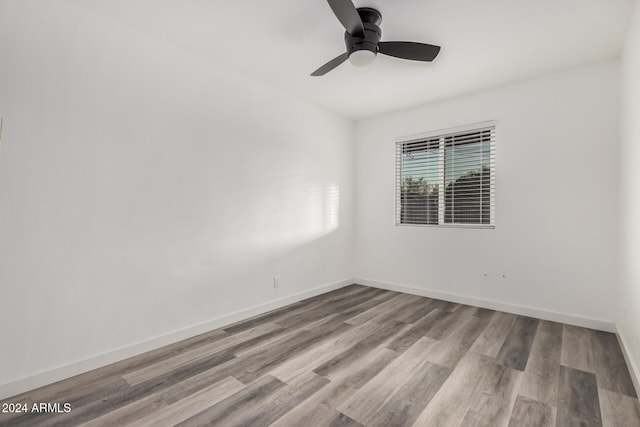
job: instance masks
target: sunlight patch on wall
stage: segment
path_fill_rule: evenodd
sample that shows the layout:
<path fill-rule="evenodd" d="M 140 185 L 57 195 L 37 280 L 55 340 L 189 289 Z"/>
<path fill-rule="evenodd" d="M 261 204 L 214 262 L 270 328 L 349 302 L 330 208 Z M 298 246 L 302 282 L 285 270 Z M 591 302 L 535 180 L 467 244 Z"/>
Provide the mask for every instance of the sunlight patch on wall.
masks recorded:
<path fill-rule="evenodd" d="M 329 184 L 325 190 L 325 201 L 326 217 L 325 230 L 329 230 L 331 231 L 337 229 L 339 225 L 340 190 L 338 185 L 333 184 Z"/>
<path fill-rule="evenodd" d="M 190 240 L 181 242 L 172 241 L 171 247 L 172 259 L 180 259 L 173 268 L 176 277 L 183 280 L 192 278 L 218 276 L 227 272 L 236 272 L 251 268 L 327 236 L 336 231 L 340 225 L 340 187 L 333 183 L 298 183 L 295 187 L 282 192 L 281 196 L 276 199 L 268 196 L 261 200 L 256 197 L 246 207 L 245 213 L 249 214 L 249 218 L 227 217 L 225 221 L 207 222 L 185 225 L 189 230 Z M 193 253 L 208 254 L 194 259 Z M 162 243 L 158 242 L 158 247 L 167 247 L 166 242 Z"/>
<path fill-rule="evenodd" d="M 267 240 L 274 243 L 278 246 L 293 247 L 312 241 L 329 234 L 339 227 L 340 197 L 340 187 L 333 183 L 305 185 L 297 194 L 291 194 L 287 204 L 286 213 L 276 228 L 279 232 L 269 233 Z"/>

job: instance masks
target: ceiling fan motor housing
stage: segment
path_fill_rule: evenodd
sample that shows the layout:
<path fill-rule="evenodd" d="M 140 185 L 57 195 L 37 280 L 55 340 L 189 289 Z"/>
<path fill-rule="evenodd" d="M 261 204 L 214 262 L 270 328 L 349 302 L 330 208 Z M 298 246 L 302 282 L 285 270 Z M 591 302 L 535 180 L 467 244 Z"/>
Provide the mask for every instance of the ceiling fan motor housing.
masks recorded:
<path fill-rule="evenodd" d="M 345 41 L 347 52 L 350 56 L 352 52 L 362 50 L 368 50 L 376 54 L 378 53 L 378 44 L 381 38 L 381 30 L 379 26 L 382 18 L 380 12 L 372 8 L 363 8 L 357 8 L 358 13 L 362 20 L 364 31 L 363 35 L 352 35 L 345 31 Z"/>
<path fill-rule="evenodd" d="M 356 8 L 351 0 L 327 0 L 333 12 L 346 31 L 344 38 L 346 47 L 346 51 L 328 62 L 313 72 L 310 76 L 322 76 L 329 72 L 348 60 L 354 67 L 367 67 L 374 63 L 378 53 L 402 59 L 427 62 L 434 61 L 440 50 L 440 46 L 408 41 L 380 41 L 382 33 L 380 27 L 382 16 L 378 10 L 368 7 Z"/>

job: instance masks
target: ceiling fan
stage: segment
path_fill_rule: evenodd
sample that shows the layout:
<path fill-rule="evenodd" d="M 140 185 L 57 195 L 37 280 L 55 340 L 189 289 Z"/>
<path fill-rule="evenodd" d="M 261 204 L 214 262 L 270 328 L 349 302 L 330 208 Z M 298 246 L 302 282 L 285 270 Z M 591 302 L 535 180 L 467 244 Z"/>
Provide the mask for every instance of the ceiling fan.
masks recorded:
<path fill-rule="evenodd" d="M 366 7 L 356 8 L 351 0 L 327 0 L 329 5 L 340 22 L 346 29 L 345 36 L 346 52 L 333 59 L 313 72 L 310 76 L 322 76 L 337 67 L 348 59 L 355 66 L 366 66 L 372 64 L 378 53 L 404 59 L 430 62 L 437 56 L 440 50 L 440 46 L 414 42 L 400 41 L 381 42 L 381 30 L 379 25 L 383 17 L 378 10 Z"/>

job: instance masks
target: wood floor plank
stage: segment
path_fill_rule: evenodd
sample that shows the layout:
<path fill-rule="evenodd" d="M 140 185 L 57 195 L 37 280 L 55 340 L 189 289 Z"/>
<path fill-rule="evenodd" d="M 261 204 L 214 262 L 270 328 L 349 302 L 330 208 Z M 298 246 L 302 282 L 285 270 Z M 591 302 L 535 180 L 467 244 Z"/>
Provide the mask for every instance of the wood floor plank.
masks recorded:
<path fill-rule="evenodd" d="M 323 302 L 323 306 L 335 311 L 343 311 L 354 305 L 358 305 L 365 301 L 377 298 L 381 295 L 386 295 L 388 299 L 390 299 L 400 294 L 396 292 L 390 292 L 381 289 L 368 287 L 358 287 L 356 291 L 346 295 L 340 294 L 335 295 L 330 298 L 326 298 L 322 297 Z"/>
<path fill-rule="evenodd" d="M 373 306 L 393 298 L 399 294 L 399 293 L 376 288 L 367 288 L 367 293 L 358 294 L 358 298 L 343 298 L 330 304 L 331 311 L 340 312 L 353 314 L 351 309 L 358 308 L 359 312 L 365 311 L 369 307 Z M 369 302 L 373 302 L 373 304 L 368 305 Z"/>
<path fill-rule="evenodd" d="M 379 347 L 369 352 L 364 354 L 354 366 L 334 372 L 334 377 L 328 385 L 274 423 L 272 427 L 302 427 L 331 425 L 334 421 L 334 416 L 336 412 L 336 408 L 398 357 L 397 353 L 383 347 Z"/>
<path fill-rule="evenodd" d="M 410 295 L 403 295 L 398 304 L 390 307 L 384 312 L 371 319 L 370 321 L 380 324 L 385 324 L 390 321 L 405 322 L 406 319 L 409 318 L 416 308 L 416 307 L 420 308 L 424 303 L 421 297 Z"/>
<path fill-rule="evenodd" d="M 439 309 L 434 309 L 414 324 L 404 332 L 391 341 L 388 347 L 392 350 L 400 352 L 403 352 L 410 347 L 421 338 L 440 320 L 447 316 L 449 313 Z"/>
<path fill-rule="evenodd" d="M 524 373 L 520 388 L 519 393 L 528 398 L 556 406 L 559 384 L 560 364 L 550 359 L 543 359 L 531 359 Z"/>
<path fill-rule="evenodd" d="M 595 369 L 593 357 L 592 344 L 591 336 L 593 331 L 588 329 L 570 325 L 563 325 L 561 364 L 568 367 L 588 372 L 595 373 Z"/>
<path fill-rule="evenodd" d="M 205 408 L 212 406 L 218 402 L 243 389 L 246 386 L 232 377 L 227 377 L 222 380 L 189 395 L 178 401 L 176 401 L 163 408 L 137 420 L 131 423 L 130 427 L 153 427 L 161 425 L 173 425 L 183 421 L 195 415 L 200 412 Z"/>
<path fill-rule="evenodd" d="M 177 356 L 178 360 L 175 357 L 168 360 L 166 364 L 159 363 L 125 375 L 123 377 L 131 386 L 135 386 L 163 376 L 169 375 L 175 371 L 190 366 L 200 366 L 213 367 L 235 358 L 232 353 L 224 352 L 207 353 L 201 354 L 195 358 L 190 356 L 184 357 Z"/>
<path fill-rule="evenodd" d="M 555 410 L 551 405 L 539 402 L 535 400 L 519 395 L 514 406 L 511 417 L 509 421 L 508 427 L 555 427 Z"/>
<path fill-rule="evenodd" d="M 469 408 L 473 403 L 481 386 L 485 375 L 488 369 L 495 365 L 495 360 L 487 356 L 471 352 L 468 352 L 459 363 L 433 398 L 419 416 L 414 424 L 415 426 L 434 427 L 442 427 L 459 426 Z"/>
<path fill-rule="evenodd" d="M 406 295 L 401 294 L 397 294 L 392 298 L 365 311 L 354 316 L 346 322 L 354 325 L 360 325 L 370 321 L 378 316 L 387 314 L 405 301 L 406 301 Z"/>
<path fill-rule="evenodd" d="M 565 366 L 561 366 L 560 371 L 560 378 L 558 396 L 557 421 L 556 426 L 569 426 L 600 427 L 602 423 L 597 385 L 595 374 L 571 368 Z"/>
<path fill-rule="evenodd" d="M 424 362 L 415 372 L 408 381 L 377 410 L 371 421 L 367 423 L 367 426 L 378 427 L 386 427 L 390 426 L 399 427 L 407 427 L 412 426 L 427 405 L 439 390 L 451 373 L 451 369 L 435 364 L 428 362 Z"/>
<path fill-rule="evenodd" d="M 133 385 L 138 384 L 171 371 L 177 367 L 196 360 L 208 357 L 215 354 L 254 338 L 262 336 L 270 332 L 282 330 L 279 326 L 273 323 L 266 323 L 226 337 L 213 343 L 206 344 L 180 353 L 172 357 L 161 360 L 159 362 L 131 372 L 127 373 L 123 377 L 129 384 Z"/>
<path fill-rule="evenodd" d="M 524 372 L 528 360 L 533 341 L 539 321 L 533 318 L 522 316 L 518 316 L 514 322 L 503 344 L 496 357 L 497 362 L 507 367 L 519 370 Z"/>
<path fill-rule="evenodd" d="M 353 304 L 353 302 L 349 300 L 344 301 L 335 307 L 335 311 L 348 316 L 347 319 L 353 317 L 370 309 L 371 308 L 390 300 L 396 297 L 399 293 L 384 291 L 379 293 L 376 295 L 372 296 L 367 300 L 358 304 Z"/>
<path fill-rule="evenodd" d="M 440 309 L 440 310 L 450 312 L 462 306 L 459 304 L 447 301 L 434 299 L 433 302 L 434 307 Z"/>
<path fill-rule="evenodd" d="M 298 405 L 329 383 L 328 379 L 318 376 L 312 372 L 307 372 L 306 374 L 297 378 L 289 384 L 270 393 L 268 398 L 244 408 L 244 410 L 238 412 L 233 416 L 225 416 L 225 425 L 230 425 L 260 427 L 265 427 L 270 425 Z"/>
<path fill-rule="evenodd" d="M 594 331 L 591 335 L 594 367 L 599 386 L 608 390 L 626 395 L 632 397 L 637 397 L 635 389 L 616 336 L 612 333 L 598 331 Z"/>
<path fill-rule="evenodd" d="M 435 340 L 430 351 L 424 355 L 425 360 L 453 369 L 469 350 L 477 338 L 487 326 L 490 320 L 489 316 L 479 318 L 472 315 L 463 315 L 454 326 L 447 326 L 447 332 L 443 339 L 439 340 Z M 439 324 L 436 319 L 435 324 Z M 426 336 L 430 335 L 427 332 Z"/>
<path fill-rule="evenodd" d="M 259 335 L 236 344 L 226 349 L 226 351 L 233 353 L 237 357 L 247 354 L 254 351 L 259 348 L 272 345 L 276 342 L 292 335 L 299 331 L 301 329 L 292 327 L 290 328 L 281 328 Z"/>
<path fill-rule="evenodd" d="M 555 407 L 557 400 L 559 381 L 562 340 L 562 325 L 552 322 L 544 321 L 540 321 L 533 343 L 529 359 L 520 385 L 519 394 L 542 403 L 547 403 Z"/>
<path fill-rule="evenodd" d="M 459 308 L 453 311 L 447 313 L 432 326 L 425 334 L 427 337 L 438 340 L 442 340 L 457 329 L 460 325 L 460 322 L 473 318 L 475 310 L 467 306 L 459 306 Z"/>
<path fill-rule="evenodd" d="M 476 306 L 476 311 L 473 315 L 479 318 L 489 318 L 493 317 L 496 312 L 495 310 L 485 308 L 477 307 Z"/>
<path fill-rule="evenodd" d="M 162 391 L 163 400 L 168 404 L 172 404 L 210 387 L 228 379 L 230 376 L 228 372 L 234 360 L 229 361 L 188 377 L 185 379 Z M 240 382 L 234 379 L 235 382 Z"/>
<path fill-rule="evenodd" d="M 603 427 L 640 427 L 640 402 L 635 398 L 622 394 L 610 391 L 602 388 L 598 388 L 598 393 L 603 423 Z"/>
<path fill-rule="evenodd" d="M 561 362 L 561 355 L 563 332 L 563 325 L 555 322 L 543 320 L 539 320 L 539 323 L 531 353 L 531 357 L 538 359 L 544 358 L 553 360 L 559 363 Z"/>
<path fill-rule="evenodd" d="M 500 312 L 495 312 L 492 317 L 489 323 L 481 335 L 480 335 L 469 350 L 495 358 L 504 343 L 511 328 L 517 316 L 516 315 Z"/>
<path fill-rule="evenodd" d="M 363 340 L 357 342 L 352 346 L 315 368 L 313 371 L 319 375 L 327 377 L 331 379 L 335 378 L 337 371 L 352 366 L 365 354 L 378 347 L 386 346 L 396 335 L 401 333 L 408 325 L 398 322 L 392 322 L 383 327 Z"/>
<path fill-rule="evenodd" d="M 467 353 L 468 347 L 468 343 L 439 341 L 435 340 L 432 348 L 430 352 L 424 356 L 425 360 L 452 369 L 454 369 L 460 361 Z"/>
<path fill-rule="evenodd" d="M 313 332 L 316 328 L 332 329 L 344 322 L 340 314 L 333 314 L 309 323 L 288 327 L 273 331 L 232 347 L 228 350 L 239 358 L 242 356 L 258 351 L 262 351 L 267 348 L 272 346 L 276 346 L 281 342 L 290 338 L 294 335 L 303 331 Z"/>
<path fill-rule="evenodd" d="M 232 375 L 237 379 L 246 384 L 253 382 L 261 376 L 274 369 L 303 352 L 320 345 L 323 340 L 339 335 L 353 326 L 342 323 L 332 328 L 311 332 L 303 330 L 272 347 L 251 353 L 239 359 L 231 369 Z"/>
<path fill-rule="evenodd" d="M 335 415 L 328 425 L 330 427 L 364 427 L 359 423 L 345 415 L 337 411 Z"/>
<path fill-rule="evenodd" d="M 343 334 L 338 335 L 334 338 L 329 340 L 317 347 L 311 352 L 305 352 L 291 359 L 269 372 L 270 375 L 288 383 L 305 372 L 313 370 L 339 354 L 344 352 L 356 342 L 363 340 L 382 328 L 381 326 L 371 322 L 346 330 Z"/>
<path fill-rule="evenodd" d="M 414 324 L 423 318 L 438 307 L 436 301 L 430 298 L 419 298 L 423 301 L 417 304 L 413 307 L 406 310 L 403 316 L 398 318 L 397 320 L 410 324 Z"/>
<path fill-rule="evenodd" d="M 352 323 L 348 321 L 353 317 L 396 297 L 398 293 L 378 290 L 379 292 L 375 295 L 370 297 L 363 301 L 358 301 L 357 304 L 350 300 L 340 302 L 336 304 L 332 313 L 336 321 Z M 312 322 L 303 326 L 306 329 L 314 328 L 318 324 L 323 323 L 326 319 L 319 319 L 318 321 Z"/>
<path fill-rule="evenodd" d="M 286 384 L 270 376 L 265 376 L 223 400 L 207 408 L 176 425 L 182 427 L 200 425 L 222 426 L 239 425 L 242 424 L 233 424 L 231 420 L 243 414 L 249 407 L 253 407 L 266 401 L 272 393 L 286 386 Z"/>
<path fill-rule="evenodd" d="M 368 424 L 377 412 L 384 404 L 389 399 L 406 383 L 410 380 L 425 362 L 423 356 L 430 351 L 434 340 L 424 337 L 408 349 L 353 395 L 345 402 L 336 409 L 353 419 L 363 424 Z"/>
<path fill-rule="evenodd" d="M 511 413 L 517 397 L 517 390 L 522 373 L 520 371 L 499 365 L 491 365 L 487 370 L 480 386 L 476 391 L 476 395 L 473 399 L 462 421 L 462 425 L 466 427 L 485 427 L 502 426 L 507 425 Z"/>
<path fill-rule="evenodd" d="M 492 317 L 485 315 L 477 317 L 473 315 L 472 316 L 463 318 L 458 324 L 443 340 L 449 342 L 459 342 L 465 344 L 466 348 L 469 349 L 477 339 L 480 334 L 482 334 L 487 327 Z"/>
<path fill-rule="evenodd" d="M 147 415 L 156 413 L 167 406 L 166 402 L 158 395 L 151 395 L 135 401 L 116 410 L 107 413 L 99 417 L 91 419 L 90 421 L 79 425 L 83 427 L 118 427 L 131 424 Z"/>

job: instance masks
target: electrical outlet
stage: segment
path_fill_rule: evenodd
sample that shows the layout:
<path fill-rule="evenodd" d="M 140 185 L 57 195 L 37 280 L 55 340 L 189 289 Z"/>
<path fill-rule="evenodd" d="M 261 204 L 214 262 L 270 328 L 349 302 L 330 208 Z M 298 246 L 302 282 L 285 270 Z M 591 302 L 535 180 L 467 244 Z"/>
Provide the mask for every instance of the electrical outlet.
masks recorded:
<path fill-rule="evenodd" d="M 280 279 L 279 275 L 275 275 L 273 278 L 273 287 L 275 288 L 279 288 L 280 280 Z"/>

